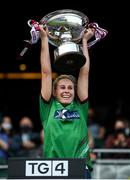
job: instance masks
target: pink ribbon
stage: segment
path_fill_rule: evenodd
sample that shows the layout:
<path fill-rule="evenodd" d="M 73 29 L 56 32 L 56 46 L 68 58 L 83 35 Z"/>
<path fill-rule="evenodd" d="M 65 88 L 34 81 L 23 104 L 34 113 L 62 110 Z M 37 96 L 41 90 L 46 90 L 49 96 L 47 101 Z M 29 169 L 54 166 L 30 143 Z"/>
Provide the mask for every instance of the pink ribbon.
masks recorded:
<path fill-rule="evenodd" d="M 90 23 L 88 26 L 88 28 L 94 28 L 95 30 L 95 40 L 92 41 L 88 43 L 88 47 L 90 47 L 105 37 L 108 33 L 108 31 L 107 30 L 100 27 L 99 26 L 96 22 L 92 22 L 94 23 Z"/>

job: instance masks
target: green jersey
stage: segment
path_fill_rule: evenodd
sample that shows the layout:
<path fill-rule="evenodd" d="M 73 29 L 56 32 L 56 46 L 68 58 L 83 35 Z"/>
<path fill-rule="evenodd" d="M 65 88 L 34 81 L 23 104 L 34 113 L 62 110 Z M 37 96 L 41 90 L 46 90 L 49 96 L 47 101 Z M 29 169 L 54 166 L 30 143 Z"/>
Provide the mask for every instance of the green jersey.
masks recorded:
<path fill-rule="evenodd" d="M 40 96 L 40 115 L 42 123 L 44 130 L 44 140 L 43 153 L 45 158 L 86 158 L 86 162 L 89 169 L 91 170 L 92 168 L 90 159 L 89 155 L 88 134 L 87 127 L 88 105 L 88 101 L 81 102 L 77 100 L 73 101 L 70 105 L 64 106 L 60 103 L 53 97 L 48 102 L 46 101 Z"/>

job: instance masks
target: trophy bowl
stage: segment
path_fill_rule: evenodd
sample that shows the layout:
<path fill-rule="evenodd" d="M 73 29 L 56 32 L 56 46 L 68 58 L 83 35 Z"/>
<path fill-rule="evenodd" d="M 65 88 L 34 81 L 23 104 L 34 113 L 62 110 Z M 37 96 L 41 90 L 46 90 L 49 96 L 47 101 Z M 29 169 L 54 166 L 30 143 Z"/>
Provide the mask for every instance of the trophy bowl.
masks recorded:
<path fill-rule="evenodd" d="M 74 71 L 78 69 L 84 65 L 86 61 L 86 59 L 84 55 L 83 56 L 82 48 L 80 44 L 78 44 L 81 40 L 83 32 L 87 25 L 88 25 L 89 21 L 88 17 L 84 14 L 83 13 L 76 10 L 66 9 L 62 10 L 58 10 L 50 13 L 46 15 L 40 20 L 40 24 L 46 25 L 47 27 L 49 43 L 57 48 L 54 51 L 54 66 L 58 71 L 67 72 Z"/>

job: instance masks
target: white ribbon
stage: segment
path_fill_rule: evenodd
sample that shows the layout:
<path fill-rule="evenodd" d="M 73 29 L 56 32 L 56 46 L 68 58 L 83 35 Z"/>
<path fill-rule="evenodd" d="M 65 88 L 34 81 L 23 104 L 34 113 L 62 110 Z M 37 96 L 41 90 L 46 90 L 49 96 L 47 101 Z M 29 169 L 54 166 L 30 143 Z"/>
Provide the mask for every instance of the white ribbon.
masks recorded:
<path fill-rule="evenodd" d="M 39 38 L 39 31 L 36 30 L 35 26 L 33 26 L 30 32 L 31 36 L 31 41 L 30 39 L 32 45 L 33 44 L 34 44 L 38 42 Z"/>
<path fill-rule="evenodd" d="M 30 35 L 31 33 L 31 38 L 30 43 L 33 44 L 37 43 L 39 39 L 39 23 L 33 20 L 28 20 L 27 24 L 28 22 L 28 24 L 31 28 Z"/>

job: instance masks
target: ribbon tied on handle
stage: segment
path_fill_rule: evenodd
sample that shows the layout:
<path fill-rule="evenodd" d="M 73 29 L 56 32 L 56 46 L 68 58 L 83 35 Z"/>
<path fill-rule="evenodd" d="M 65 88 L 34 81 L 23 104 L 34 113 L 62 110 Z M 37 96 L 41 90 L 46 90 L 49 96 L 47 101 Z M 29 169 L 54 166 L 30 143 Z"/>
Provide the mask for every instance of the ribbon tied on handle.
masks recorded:
<path fill-rule="evenodd" d="M 99 27 L 98 23 L 94 22 L 89 24 L 88 23 L 88 28 L 94 28 L 95 30 L 95 36 L 94 34 L 95 38 L 93 41 L 92 41 L 88 43 L 88 46 L 89 48 L 95 44 L 99 41 L 103 39 L 108 33 L 108 31 L 107 30 L 100 27 Z"/>

